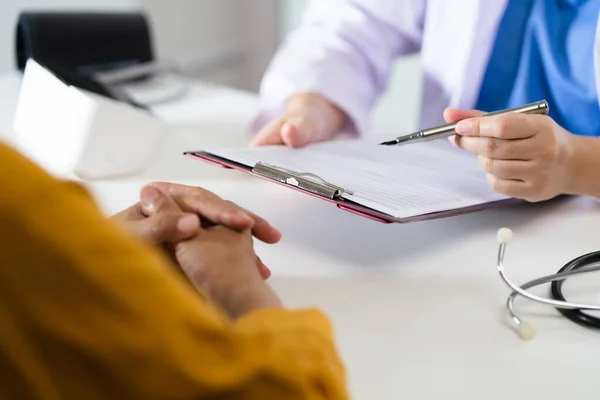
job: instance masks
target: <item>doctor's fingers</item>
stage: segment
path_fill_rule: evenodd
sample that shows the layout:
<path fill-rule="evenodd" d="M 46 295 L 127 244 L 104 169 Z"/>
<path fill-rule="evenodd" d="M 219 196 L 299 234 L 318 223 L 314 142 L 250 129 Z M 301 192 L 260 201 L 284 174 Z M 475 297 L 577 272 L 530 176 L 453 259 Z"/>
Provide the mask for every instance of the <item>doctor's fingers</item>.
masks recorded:
<path fill-rule="evenodd" d="M 284 144 L 291 147 L 301 147 L 311 143 L 325 140 L 332 136 L 329 132 L 325 132 L 323 127 L 316 123 L 313 113 L 307 111 L 300 110 L 287 114 L 284 124 L 281 129 L 281 137 Z"/>
<path fill-rule="evenodd" d="M 281 136 L 281 130 L 285 121 L 283 117 L 274 120 L 265 125 L 257 134 L 255 138 L 251 141 L 250 146 L 254 146 L 279 145 L 284 144 Z"/>
<path fill-rule="evenodd" d="M 526 181 L 514 180 L 506 179 L 502 179 L 492 175 L 488 174 L 487 179 L 489 186 L 495 191 L 500 194 L 514 198 L 523 199 L 529 199 L 532 195 L 532 189 L 530 183 Z"/>
<path fill-rule="evenodd" d="M 314 142 L 326 140 L 333 136 L 332 132 L 325 131 L 325 128 L 321 127 L 317 122 L 310 111 L 310 108 L 301 108 L 287 113 L 283 117 L 272 122 L 266 125 L 264 129 L 260 131 L 256 138 L 251 144 L 252 146 L 273 145 L 283 144 L 287 146 L 298 148 Z"/>
<path fill-rule="evenodd" d="M 482 156 L 478 156 L 477 161 L 481 168 L 487 173 L 500 179 L 517 180 L 527 181 L 530 177 L 534 176 L 539 169 L 534 161 L 512 160 L 502 160 L 494 159 Z"/>
<path fill-rule="evenodd" d="M 542 128 L 547 126 L 548 122 L 548 117 L 543 115 L 537 115 L 511 112 L 511 113 L 493 116 L 485 116 L 462 120 L 456 124 L 456 132 L 464 136 L 487 137 L 492 137 L 500 139 L 525 139 L 535 136 Z"/>
<path fill-rule="evenodd" d="M 536 142 L 533 138 L 529 139 L 524 139 L 506 140 L 494 138 L 480 137 L 475 137 L 455 135 L 454 142 L 457 147 L 475 154 L 489 158 L 505 160 L 530 160 L 535 159 L 539 151 L 536 148 Z"/>

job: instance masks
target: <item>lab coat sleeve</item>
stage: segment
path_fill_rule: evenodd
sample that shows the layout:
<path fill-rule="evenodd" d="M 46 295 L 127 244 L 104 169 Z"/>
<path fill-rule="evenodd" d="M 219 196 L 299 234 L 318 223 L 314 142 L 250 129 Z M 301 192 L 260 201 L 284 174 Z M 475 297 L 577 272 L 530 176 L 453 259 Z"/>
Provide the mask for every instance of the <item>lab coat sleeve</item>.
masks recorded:
<path fill-rule="evenodd" d="M 350 127 L 359 132 L 368 130 L 370 111 L 386 88 L 393 62 L 397 56 L 417 52 L 420 48 L 425 0 L 314 0 L 308 5 L 299 28 L 290 33 L 272 60 L 263 79 L 260 90 L 261 104 L 257 127 L 261 126 L 270 119 L 282 113 L 285 102 L 292 95 L 303 92 L 316 92 L 323 95 L 343 110 L 349 117 Z"/>
<path fill-rule="evenodd" d="M 234 322 L 193 289 L 157 250 L 145 245 L 104 219 L 85 189 L 77 184 L 56 181 L 23 157 L 0 143 L 0 258 L 0 341 L 4 350 L 0 353 L 0 398 L 89 399 L 148 399 L 165 400 L 188 399 L 291 399 L 326 400 L 347 399 L 344 369 L 335 349 L 332 326 L 319 310 L 292 310 L 278 309 L 258 311 Z"/>

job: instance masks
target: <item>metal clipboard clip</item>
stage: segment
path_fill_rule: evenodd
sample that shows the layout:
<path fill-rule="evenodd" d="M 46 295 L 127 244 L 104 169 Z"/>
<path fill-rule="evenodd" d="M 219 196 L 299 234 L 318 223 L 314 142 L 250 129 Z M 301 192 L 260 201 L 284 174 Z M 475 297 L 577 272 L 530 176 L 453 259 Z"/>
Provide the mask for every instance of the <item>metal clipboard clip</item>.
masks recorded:
<path fill-rule="evenodd" d="M 353 195 L 353 192 L 344 188 L 332 184 L 328 182 L 316 175 L 311 173 L 306 173 L 296 172 L 283 168 L 259 162 L 254 167 L 252 172 L 288 185 L 294 186 L 298 188 L 317 195 L 331 199 L 339 199 L 342 195 L 347 194 Z"/>

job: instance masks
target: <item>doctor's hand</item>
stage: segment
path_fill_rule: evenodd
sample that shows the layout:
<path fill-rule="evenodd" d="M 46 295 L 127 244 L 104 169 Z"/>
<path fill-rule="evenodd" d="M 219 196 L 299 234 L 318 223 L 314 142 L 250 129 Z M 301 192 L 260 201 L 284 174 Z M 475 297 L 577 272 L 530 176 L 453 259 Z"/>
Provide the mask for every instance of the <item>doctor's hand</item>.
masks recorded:
<path fill-rule="evenodd" d="M 311 143 L 330 140 L 340 131 L 346 116 L 340 109 L 321 95 L 312 93 L 298 94 L 290 98 L 287 103 L 284 115 L 270 122 L 260 131 L 252 142 L 250 146 L 277 145 L 284 145 L 292 147 L 301 147 Z"/>
<path fill-rule="evenodd" d="M 572 177 L 572 134 L 558 125 L 549 116 L 517 113 L 511 113 L 497 116 L 483 117 L 481 112 L 451 109 L 447 109 L 443 115 L 447 122 L 461 121 L 456 126 L 457 135 L 450 137 L 450 141 L 456 146 L 477 155 L 477 160 L 482 169 L 486 172 L 489 184 L 497 192 L 511 197 L 524 199 L 531 202 L 544 201 L 568 192 L 568 187 Z"/>

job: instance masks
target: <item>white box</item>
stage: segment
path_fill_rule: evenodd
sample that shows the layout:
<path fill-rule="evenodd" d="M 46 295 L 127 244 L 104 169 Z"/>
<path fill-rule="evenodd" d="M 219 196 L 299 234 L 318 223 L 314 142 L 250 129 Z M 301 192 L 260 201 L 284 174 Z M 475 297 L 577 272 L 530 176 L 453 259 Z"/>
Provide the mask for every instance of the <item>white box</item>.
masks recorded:
<path fill-rule="evenodd" d="M 14 123 L 16 133 L 15 144 L 20 151 L 51 173 L 60 176 L 73 175 L 86 180 L 120 177 L 140 173 L 146 168 L 157 149 L 168 126 L 146 111 L 128 104 L 110 99 L 67 85 L 38 63 L 30 59 L 26 66 Z"/>

